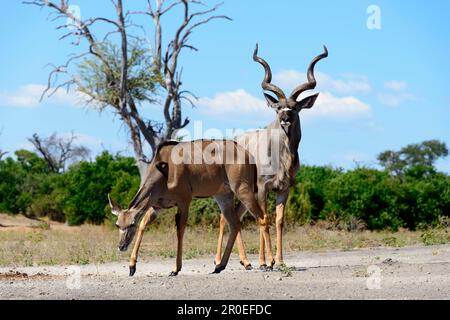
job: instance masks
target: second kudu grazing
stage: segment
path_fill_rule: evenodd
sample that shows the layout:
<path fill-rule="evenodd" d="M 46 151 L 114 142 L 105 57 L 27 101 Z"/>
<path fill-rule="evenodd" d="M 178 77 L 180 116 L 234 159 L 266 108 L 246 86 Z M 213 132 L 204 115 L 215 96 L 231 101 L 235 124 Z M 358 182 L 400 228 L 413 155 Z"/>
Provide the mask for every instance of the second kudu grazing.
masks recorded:
<path fill-rule="evenodd" d="M 218 273 L 224 270 L 229 259 L 236 236 L 240 230 L 240 221 L 235 211 L 234 196 L 257 218 L 267 246 L 270 246 L 270 239 L 263 209 L 258 203 L 255 194 L 256 190 L 257 168 L 250 153 L 234 141 L 220 140 L 199 140 L 191 142 L 165 142 L 159 146 L 152 161 L 149 165 L 146 179 L 127 209 L 123 210 L 115 201 L 109 198 L 112 211 L 118 217 L 116 225 L 119 229 L 121 236 L 119 247 L 121 251 L 126 251 L 135 234 L 139 220 L 140 222 L 139 233 L 130 263 L 130 275 L 135 274 L 137 255 L 145 226 L 155 220 L 160 210 L 175 207 L 179 208 L 176 215 L 177 237 L 178 238 L 176 265 L 171 275 L 177 275 L 182 267 L 182 255 L 183 237 L 187 221 L 190 203 L 194 197 L 214 197 L 230 227 L 230 235 L 223 256 L 213 272 Z"/>
<path fill-rule="evenodd" d="M 307 82 L 296 87 L 288 98 L 279 87 L 271 83 L 272 79 L 272 73 L 269 64 L 258 56 L 258 43 L 254 52 L 253 59 L 265 68 L 265 75 L 262 86 L 268 106 L 276 112 L 276 119 L 263 130 L 245 133 L 237 137 L 236 141 L 254 156 L 258 169 L 257 187 L 258 191 L 258 199 L 266 213 L 267 194 L 272 191 L 276 193 L 276 230 L 277 242 L 276 262 L 273 258 L 271 247 L 266 248 L 262 232 L 260 236 L 260 248 L 259 263 L 261 269 L 272 269 L 274 264 L 283 265 L 282 240 L 285 208 L 290 188 L 293 184 L 300 165 L 298 150 L 301 139 L 301 129 L 299 112 L 304 109 L 309 109 L 313 107 L 319 95 L 318 93 L 297 101 L 298 97 L 305 91 L 315 89 L 316 85 L 314 70 L 316 63 L 328 56 L 328 50 L 324 45 L 324 52 L 312 60 L 307 71 Z M 246 256 L 241 237 L 239 232 L 236 240 L 242 264 L 247 270 L 252 268 Z M 215 260 L 217 265 L 220 261 L 225 223 L 224 215 L 221 216 L 217 253 Z M 245 208 L 241 206 L 238 213 L 240 220 L 246 212 Z M 269 266 L 266 264 L 265 249 L 268 251 Z M 276 97 L 265 92 L 272 92 Z M 268 217 L 264 219 L 269 222 Z"/>

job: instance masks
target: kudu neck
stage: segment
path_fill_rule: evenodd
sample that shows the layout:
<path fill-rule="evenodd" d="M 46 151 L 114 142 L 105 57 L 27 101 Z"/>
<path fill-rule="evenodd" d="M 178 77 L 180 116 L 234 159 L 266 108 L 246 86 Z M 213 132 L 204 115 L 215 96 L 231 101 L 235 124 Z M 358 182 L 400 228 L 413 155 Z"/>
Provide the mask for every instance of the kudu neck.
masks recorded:
<path fill-rule="evenodd" d="M 298 150 L 301 139 L 301 127 L 300 120 L 298 114 L 296 115 L 297 118 L 294 122 L 289 128 L 289 130 L 287 134 L 286 134 L 283 129 L 282 131 L 288 141 L 290 153 L 294 155 L 298 153 Z"/>
<path fill-rule="evenodd" d="M 128 207 L 128 210 L 135 213 L 137 217 L 140 217 L 144 213 L 151 207 L 150 202 L 149 186 L 145 184 L 145 181 L 144 183 L 140 188 Z"/>
<path fill-rule="evenodd" d="M 301 139 L 301 125 L 299 115 L 297 114 L 296 116 L 297 118 L 295 122 L 295 123 L 291 129 L 292 129 L 292 133 L 290 138 L 291 150 L 297 152 L 298 150 Z"/>

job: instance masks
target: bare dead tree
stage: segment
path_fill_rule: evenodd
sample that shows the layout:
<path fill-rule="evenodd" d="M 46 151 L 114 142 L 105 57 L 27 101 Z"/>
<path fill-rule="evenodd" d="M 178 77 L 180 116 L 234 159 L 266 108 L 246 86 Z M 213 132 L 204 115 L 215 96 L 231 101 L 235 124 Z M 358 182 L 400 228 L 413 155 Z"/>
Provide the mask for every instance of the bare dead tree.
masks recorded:
<path fill-rule="evenodd" d="M 196 51 L 197 49 L 188 43 L 188 38 L 196 28 L 214 19 L 230 19 L 225 16 L 209 16 L 221 6 L 221 3 L 208 10 L 190 13 L 190 5 L 205 6 L 202 2 L 195 0 L 176 0 L 165 6 L 165 0 L 156 0 L 156 10 L 152 9 L 151 1 L 147 0 L 147 10 L 133 13 L 144 13 L 152 17 L 155 25 L 155 49 L 145 51 L 153 56 L 149 59 L 142 59 L 145 55 L 141 46 L 133 45 L 132 40 L 139 42 L 138 38 L 130 34 L 129 29 L 134 26 L 130 19 L 131 12 L 125 12 L 122 0 L 111 0 L 116 12 L 114 18 L 98 17 L 83 19 L 73 14 L 70 9 L 69 0 L 52 1 L 48 0 L 32 0 L 23 3 L 49 8 L 54 17 L 53 21 L 64 19 L 67 21 L 56 28 L 66 32 L 59 39 L 73 38 L 72 44 L 77 47 L 83 44 L 87 46 L 87 51 L 71 55 L 63 65 L 58 66 L 52 65 L 53 69 L 49 75 L 47 89 L 42 96 L 50 96 L 62 88 L 69 90 L 73 86 L 86 97 L 87 105 L 99 106 L 101 111 L 108 106 L 118 115 L 127 128 L 142 182 L 151 157 L 145 155 L 144 146 L 147 141 L 153 154 L 158 144 L 165 139 L 169 139 L 180 129 L 189 125 L 189 119 L 182 119 L 182 99 L 193 105 L 194 95 L 185 90 L 181 90 L 181 79 L 182 71 L 178 63 L 178 59 L 183 49 L 188 48 Z M 172 39 L 167 45 L 165 55 L 162 55 L 162 28 L 161 17 L 180 4 L 184 7 L 184 19 Z M 154 95 L 159 84 L 165 91 L 163 102 L 164 123 L 143 118 L 139 108 L 142 102 L 155 103 Z M 94 33 L 94 26 L 100 23 L 108 25 L 111 29 L 103 35 Z M 71 66 L 83 60 L 90 69 L 71 71 Z M 118 34 L 118 51 L 115 46 L 111 46 L 110 36 Z M 58 76 L 65 76 L 66 81 L 59 81 Z M 142 68 L 142 60 L 150 60 Z M 100 79 L 96 83 L 91 79 Z M 148 64 L 154 64 L 148 69 Z"/>
<path fill-rule="evenodd" d="M 228 16 L 222 15 L 211 15 L 224 3 L 220 3 L 211 8 L 201 11 L 197 11 L 191 12 L 190 7 L 194 5 L 207 7 L 206 3 L 195 0 L 177 0 L 164 7 L 166 0 L 156 0 L 156 6 L 154 9 L 150 0 L 147 0 L 147 10 L 144 12 L 134 12 L 147 15 L 152 18 L 154 25 L 154 42 L 153 54 L 154 64 L 157 69 L 162 75 L 163 81 L 162 85 L 166 91 L 166 95 L 163 106 L 166 125 L 164 139 L 171 139 L 176 131 L 185 127 L 190 123 L 188 118 L 182 119 L 181 101 L 185 100 L 192 106 L 197 98 L 191 91 L 181 89 L 182 83 L 181 79 L 183 70 L 179 66 L 179 58 L 183 49 L 189 49 L 195 51 L 199 50 L 189 43 L 189 38 L 195 29 L 216 19 L 221 19 L 232 20 Z M 163 45 L 162 41 L 163 35 L 162 17 L 174 8 L 179 5 L 183 6 L 183 20 L 166 46 L 165 53 L 163 56 L 162 49 Z"/>
<path fill-rule="evenodd" d="M 38 153 L 46 162 L 50 171 L 56 173 L 64 172 L 70 164 L 76 163 L 78 161 L 87 159 L 90 152 L 87 147 L 79 145 L 75 145 L 75 141 L 77 138 L 73 133 L 67 137 L 61 137 L 55 133 L 46 138 L 41 138 L 37 133 L 27 140 L 32 143 Z"/>
<path fill-rule="evenodd" d="M 136 100 L 154 102 L 151 94 L 155 89 L 155 79 L 150 75 L 146 76 L 144 70 L 140 69 L 135 75 L 131 75 L 130 69 L 134 66 L 130 60 L 134 54 L 141 52 L 140 48 L 130 48 L 127 30 L 130 24 L 127 20 L 128 14 L 124 13 L 122 0 L 112 1 L 117 16 L 112 19 L 101 17 L 83 19 L 73 14 L 70 9 L 68 0 L 55 1 L 41 0 L 24 1 L 25 4 L 30 4 L 51 9 L 55 20 L 66 19 L 66 23 L 60 25 L 56 28 L 67 32 L 59 39 L 73 38 L 73 46 L 79 46 L 83 41 L 87 46 L 87 51 L 77 54 L 71 54 L 65 64 L 58 66 L 54 66 L 49 75 L 47 88 L 43 95 L 50 96 L 63 87 L 68 90 L 73 86 L 86 97 L 86 104 L 97 106 L 102 110 L 109 106 L 119 116 L 127 128 L 141 177 L 145 175 L 148 159 L 144 152 L 144 141 L 148 142 L 153 151 L 156 147 L 158 135 L 161 131 L 160 126 L 152 121 L 144 120 L 138 110 Z M 97 23 L 105 23 L 113 28 L 102 37 L 96 36 L 92 29 Z M 81 61 L 85 62 L 92 69 L 76 72 L 71 72 L 70 66 Z M 119 34 L 119 43 L 120 51 L 116 52 L 109 39 L 112 34 Z M 56 83 L 60 75 L 66 76 L 67 81 Z M 90 78 L 101 79 L 96 82 L 90 82 Z M 138 63 L 141 57 L 137 57 Z"/>

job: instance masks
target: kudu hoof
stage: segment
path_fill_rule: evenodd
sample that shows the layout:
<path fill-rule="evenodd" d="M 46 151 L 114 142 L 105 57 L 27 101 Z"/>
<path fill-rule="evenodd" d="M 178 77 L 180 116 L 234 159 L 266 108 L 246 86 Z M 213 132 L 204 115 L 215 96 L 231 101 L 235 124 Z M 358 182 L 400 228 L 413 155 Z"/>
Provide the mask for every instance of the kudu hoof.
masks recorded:
<path fill-rule="evenodd" d="M 136 271 L 136 266 L 129 266 L 129 275 L 130 277 L 134 276 L 134 275 Z"/>
<path fill-rule="evenodd" d="M 179 272 L 178 271 L 174 272 L 176 271 L 172 271 L 169 275 L 169 277 L 173 277 L 177 276 Z"/>
<path fill-rule="evenodd" d="M 253 268 L 251 264 L 245 265 L 243 261 L 240 261 L 240 263 L 245 269 L 245 270 L 249 271 L 254 269 Z"/>
<path fill-rule="evenodd" d="M 260 265 L 259 269 L 263 271 L 268 272 L 273 271 L 273 266 L 269 266 L 265 264 L 261 265 Z"/>
<path fill-rule="evenodd" d="M 212 274 L 217 274 L 221 273 L 221 271 L 225 270 L 225 267 L 223 266 L 216 266 L 216 267 Z"/>

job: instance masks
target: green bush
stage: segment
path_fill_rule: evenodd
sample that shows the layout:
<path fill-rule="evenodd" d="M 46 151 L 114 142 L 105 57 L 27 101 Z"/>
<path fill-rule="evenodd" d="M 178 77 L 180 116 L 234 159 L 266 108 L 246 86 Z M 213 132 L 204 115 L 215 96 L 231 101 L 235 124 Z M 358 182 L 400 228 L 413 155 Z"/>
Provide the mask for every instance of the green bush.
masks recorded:
<path fill-rule="evenodd" d="M 190 225 L 214 225 L 218 226 L 220 217 L 220 209 L 216 202 L 211 197 L 206 199 L 196 199 L 192 201 L 190 208 L 189 220 L 188 221 Z"/>
<path fill-rule="evenodd" d="M 73 226 L 84 222 L 97 223 L 102 223 L 109 212 L 107 194 L 111 193 L 125 208 L 138 190 L 140 178 L 133 159 L 125 157 L 115 157 L 105 152 L 98 156 L 94 162 L 82 162 L 71 167 L 66 173 L 60 174 L 50 172 L 45 162 L 34 153 L 20 149 L 16 154 L 17 160 L 9 158 L 0 162 L 0 210 L 14 214 L 20 213 L 36 217 L 46 216 L 53 220 L 60 221 L 66 221 Z"/>
<path fill-rule="evenodd" d="M 311 166 L 301 166 L 299 172 L 296 177 L 294 186 L 291 189 L 289 199 L 287 204 L 286 219 L 287 223 L 305 223 L 311 220 L 315 220 L 319 219 L 325 205 L 325 190 L 330 181 L 334 178 L 342 174 L 342 170 L 329 167 Z"/>
<path fill-rule="evenodd" d="M 21 213 L 26 213 L 27 209 L 31 204 L 34 197 L 38 194 L 42 179 L 48 172 L 44 161 L 35 154 L 24 150 L 20 150 L 15 153 L 17 160 L 10 158 L 0 161 L 0 211 L 9 212 L 14 214 Z"/>
<path fill-rule="evenodd" d="M 403 223 L 399 216 L 398 209 L 396 205 L 395 186 L 395 180 L 388 175 L 388 173 L 366 168 L 358 168 L 353 171 L 347 172 L 331 180 L 327 187 L 325 192 L 326 204 L 323 213 L 323 218 L 331 214 L 335 216 L 339 219 L 347 219 L 351 216 L 366 222 L 368 229 L 380 229 L 387 228 L 395 230 L 402 227 Z"/>
<path fill-rule="evenodd" d="M 96 158 L 96 162 L 83 162 L 71 167 L 69 171 L 65 174 L 67 193 L 67 198 L 64 211 L 67 221 L 70 225 L 77 225 L 85 222 L 94 223 L 102 223 L 105 219 L 109 211 L 107 194 L 112 192 L 112 196 L 117 198 L 125 208 L 139 188 L 139 177 L 137 169 L 132 158 L 114 157 L 108 153 L 104 152 Z"/>
<path fill-rule="evenodd" d="M 450 216 L 450 181 L 448 176 L 440 173 L 435 174 L 418 180 L 410 177 L 407 177 L 399 183 L 399 189 L 397 205 L 401 219 L 405 222 L 405 226 L 410 229 L 423 228 L 435 225 L 439 222 L 439 216 Z"/>

